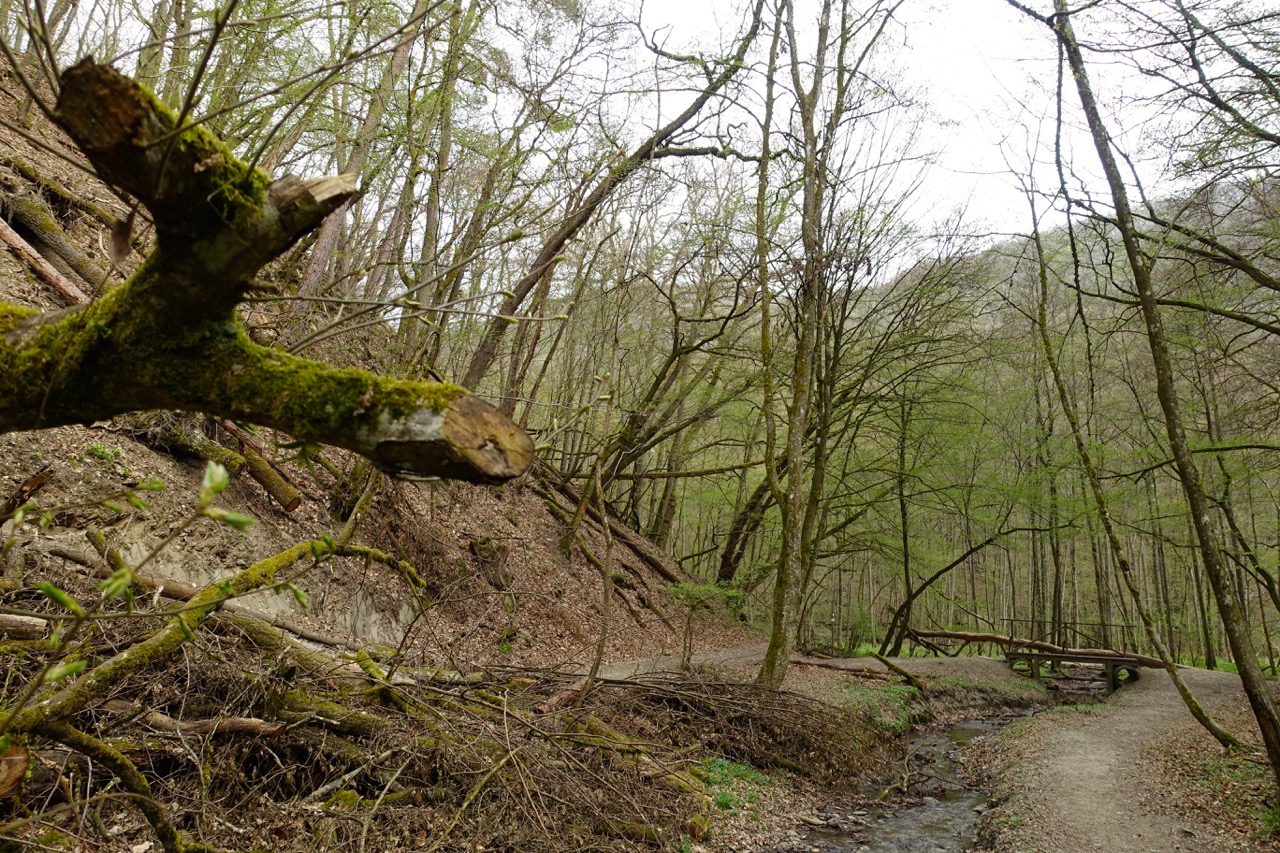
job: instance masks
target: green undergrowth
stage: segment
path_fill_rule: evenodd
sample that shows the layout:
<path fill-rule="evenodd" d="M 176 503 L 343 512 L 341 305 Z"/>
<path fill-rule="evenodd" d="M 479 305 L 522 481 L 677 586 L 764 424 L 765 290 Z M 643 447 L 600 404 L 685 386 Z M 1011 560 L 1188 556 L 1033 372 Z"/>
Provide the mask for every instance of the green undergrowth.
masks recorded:
<path fill-rule="evenodd" d="M 981 679 L 965 676 L 942 676 L 932 682 L 934 698 L 945 698 L 950 704 L 978 709 L 988 708 L 992 710 L 1023 709 L 1043 706 L 1050 701 L 1049 693 L 1043 685 L 1031 679 L 1011 674 L 1006 677 Z"/>
<path fill-rule="evenodd" d="M 771 778 L 749 765 L 721 758 L 715 758 L 705 762 L 702 767 L 706 774 L 706 785 L 715 807 L 722 811 L 733 813 L 744 813 L 758 817 L 755 811 L 763 792 L 773 784 Z"/>
<path fill-rule="evenodd" d="M 865 682 L 849 678 L 842 687 L 837 700 L 837 704 L 854 709 L 862 715 L 878 734 L 893 736 L 901 735 L 909 731 L 912 725 L 929 717 L 929 710 L 922 701 L 919 691 L 909 686 L 875 682 Z"/>
<path fill-rule="evenodd" d="M 1224 752 L 1218 749 L 1191 746 L 1179 738 L 1158 748 L 1156 760 L 1165 766 L 1168 777 L 1175 782 L 1174 808 L 1199 811 L 1219 829 L 1239 835 L 1247 835 L 1262 841 L 1280 841 L 1280 803 L 1276 803 L 1274 781 L 1268 765 L 1241 751 Z"/>

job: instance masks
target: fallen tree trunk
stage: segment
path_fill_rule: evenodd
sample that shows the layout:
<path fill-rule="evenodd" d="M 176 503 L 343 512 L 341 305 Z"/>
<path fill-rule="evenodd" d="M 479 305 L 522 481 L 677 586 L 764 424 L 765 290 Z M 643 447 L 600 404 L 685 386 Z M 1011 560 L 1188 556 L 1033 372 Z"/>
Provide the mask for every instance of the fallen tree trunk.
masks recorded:
<path fill-rule="evenodd" d="M 604 515 L 594 506 L 588 503 L 585 509 L 588 517 L 601 525 L 608 524 L 610 531 L 615 538 L 621 541 L 643 562 L 665 580 L 671 583 L 679 583 L 685 580 L 679 571 L 670 562 L 670 558 L 655 545 L 617 520 L 606 510 Z M 581 504 L 582 498 L 573 488 L 565 484 L 553 483 L 553 488 L 576 506 Z"/>
<path fill-rule="evenodd" d="M 1164 669 L 1164 663 L 1157 658 L 1133 653 L 1123 653 L 1107 649 L 1072 648 L 1059 646 L 1043 641 L 1030 640 L 996 634 L 937 630 L 920 630 L 912 629 L 909 633 L 917 637 L 926 638 L 952 639 L 967 642 L 990 643 L 1007 648 L 1014 647 L 1064 655 L 1079 654 L 1131 658 L 1137 660 L 1140 665 L 1150 668 Z"/>
<path fill-rule="evenodd" d="M 7 218 L 13 227 L 27 233 L 29 242 L 54 266 L 59 269 L 70 280 L 80 279 L 82 291 L 92 292 L 100 290 L 107 281 L 107 273 L 92 261 L 70 240 L 53 214 L 41 202 L 12 194 L 3 197 L 3 207 L 7 213 Z"/>
<path fill-rule="evenodd" d="M 6 614 L 0 614 L 0 637 L 8 639 L 42 639 L 49 633 L 49 622 L 44 619 L 26 616 Z"/>
<path fill-rule="evenodd" d="M 77 193 L 73 192 L 51 177 L 42 174 L 24 160 L 7 149 L 0 149 L 0 163 L 10 169 L 29 184 L 35 186 L 42 196 L 54 198 L 54 207 L 63 207 L 77 210 L 94 218 L 104 227 L 110 227 L 119 219 L 114 213 Z M 7 181 L 3 183 L 14 191 L 22 185 L 16 180 Z M 135 249 L 141 249 L 141 244 L 135 240 Z"/>
<path fill-rule="evenodd" d="M 0 218 L 0 238 L 19 259 L 31 268 L 38 278 L 54 290 L 68 306 L 84 305 L 89 301 L 88 297 L 77 285 L 70 281 L 47 261 L 44 257 L 5 222 Z"/>
<path fill-rule="evenodd" d="M 247 444 L 242 444 L 242 454 L 250 474 L 279 505 L 287 512 L 293 512 L 301 505 L 301 493 L 279 473 L 273 465 Z"/>
<path fill-rule="evenodd" d="M 44 314 L 27 307 L 0 302 L 0 433 L 104 420 L 133 410 L 166 409 L 200 412 L 275 428 L 297 437 L 337 445 L 366 456 L 385 471 L 481 482 L 499 482 L 521 475 L 533 462 L 533 445 L 524 431 L 493 407 L 453 385 L 402 380 L 316 363 L 252 343 L 234 310 L 252 288 L 255 274 L 358 193 L 354 174 L 304 180 L 290 175 L 275 181 L 244 162 L 202 126 L 176 126 L 176 118 L 141 87 L 109 68 L 87 59 L 64 71 L 55 119 L 83 151 L 101 178 L 138 199 L 156 224 L 156 247 L 129 280 L 82 309 Z M 87 302 L 83 292 L 58 284 L 68 303 Z M 13 247 L 20 244 L 16 234 L 5 224 L 0 233 Z"/>
<path fill-rule="evenodd" d="M 275 737 L 287 729 L 287 724 L 270 722 L 256 718 L 238 717 L 223 717 L 195 720 L 179 720 L 153 709 L 143 713 L 139 718 L 144 724 L 156 730 L 170 733 L 198 735 L 217 734 L 239 734 L 263 737 Z M 132 703 L 121 700 L 110 700 L 101 706 L 108 712 L 132 713 L 135 709 Z"/>

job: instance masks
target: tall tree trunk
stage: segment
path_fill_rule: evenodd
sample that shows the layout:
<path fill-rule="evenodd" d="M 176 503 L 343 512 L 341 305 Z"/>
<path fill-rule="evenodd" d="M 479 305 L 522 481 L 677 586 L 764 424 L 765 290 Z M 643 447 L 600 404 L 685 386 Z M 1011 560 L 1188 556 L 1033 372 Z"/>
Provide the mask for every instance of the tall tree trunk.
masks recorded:
<path fill-rule="evenodd" d="M 1225 747 L 1239 746 L 1239 740 L 1219 726 L 1200 704 L 1183 679 L 1169 649 L 1163 641 L 1154 619 L 1143 601 L 1143 594 L 1115 528 L 1098 473 L 1060 369 L 1048 329 L 1047 312 L 1048 270 L 1038 226 L 1032 231 L 1038 258 L 1040 294 L 1038 302 L 1037 321 L 1041 350 L 1050 370 L 1060 403 L 1072 434 L 1080 462 L 1088 481 L 1099 520 L 1109 544 L 1120 575 L 1130 592 L 1134 607 L 1138 613 L 1149 641 L 1164 665 L 1176 689 L 1195 719 Z"/>
<path fill-rule="evenodd" d="M 339 171 L 343 173 L 358 173 L 363 169 L 377 137 L 377 133 L 408 61 L 412 44 L 421 31 L 432 4 L 431 0 L 416 0 L 406 26 L 405 32 L 393 50 L 371 98 L 366 115 L 347 156 L 341 161 Z M 316 295 L 324 290 L 323 282 L 332 265 L 340 241 L 350 202 L 327 219 L 319 232 L 309 261 L 298 289 L 299 295 L 308 296 Z"/>
<path fill-rule="evenodd" d="M 1204 570 L 1210 582 L 1243 686 L 1257 720 L 1272 770 L 1280 788 L 1280 714 L 1260 667 L 1249 629 L 1241 615 L 1240 604 L 1210 526 L 1209 507 L 1183 425 L 1167 343 L 1149 267 L 1142 253 L 1123 178 L 1113 153 L 1111 140 L 1095 100 L 1083 55 L 1073 31 L 1066 0 L 1055 0 L 1055 15 L 1045 21 L 1053 29 L 1065 53 L 1112 196 L 1117 226 L 1125 249 L 1126 258 L 1138 293 L 1155 371 L 1157 391 L 1170 446 L 1195 529 Z"/>
<path fill-rule="evenodd" d="M 770 274 L 768 264 L 771 235 L 768 228 L 769 171 L 775 100 L 775 85 L 783 16 L 790 3 L 779 3 L 774 22 L 767 67 L 764 117 L 762 123 L 762 154 L 758 169 L 755 205 L 755 240 L 757 284 L 761 308 L 761 346 L 764 402 L 762 407 L 765 425 L 765 459 L 766 479 L 756 494 L 760 496 L 759 511 L 752 517 L 740 514 L 739 518 L 752 518 L 755 525 L 760 523 L 767 498 L 778 504 L 783 522 L 783 552 L 779 555 L 772 598 L 770 641 L 756 681 L 775 689 L 780 688 L 788 667 L 792 638 L 787 610 L 791 564 L 785 552 L 791 530 L 786 525 L 791 506 L 782 483 L 792 470 L 776 463 L 777 450 L 776 439 L 777 431 L 774 408 L 774 350 L 772 334 Z M 722 559 L 720 575 L 724 575 L 725 566 Z M 793 484 L 788 484 L 787 489 L 794 490 Z"/>
<path fill-rule="evenodd" d="M 895 614 L 894 624 L 890 626 L 892 642 L 888 650 L 890 656 L 899 656 L 910 625 L 914 600 L 916 596 L 913 581 L 910 544 L 909 507 L 906 496 L 906 452 L 908 428 L 910 417 L 910 406 L 904 398 L 900 403 L 898 440 L 896 444 L 896 458 L 897 468 L 895 472 L 896 498 L 899 526 L 899 542 L 901 554 L 901 568 L 904 586 L 904 604 L 900 615 Z"/>

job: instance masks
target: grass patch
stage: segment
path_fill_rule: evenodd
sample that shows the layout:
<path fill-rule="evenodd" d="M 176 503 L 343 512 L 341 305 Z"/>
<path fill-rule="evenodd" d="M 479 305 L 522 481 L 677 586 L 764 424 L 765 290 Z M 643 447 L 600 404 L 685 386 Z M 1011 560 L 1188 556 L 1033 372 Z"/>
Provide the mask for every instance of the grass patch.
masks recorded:
<path fill-rule="evenodd" d="M 1280 805 L 1273 805 L 1262 810 L 1259 816 L 1261 828 L 1258 834 L 1262 840 L 1275 840 L 1280 839 Z"/>
<path fill-rule="evenodd" d="M 927 711 L 919 703 L 919 692 L 911 686 L 873 682 L 863 682 L 849 678 L 842 687 L 836 702 L 860 712 L 875 730 L 891 735 L 905 734 L 913 723 L 927 715 Z"/>
<path fill-rule="evenodd" d="M 702 767 L 706 775 L 706 783 L 715 807 L 722 811 L 737 813 L 746 808 L 753 808 L 759 801 L 761 789 L 770 785 L 771 779 L 749 765 L 720 758 L 715 758 L 704 763 Z"/>
<path fill-rule="evenodd" d="M 707 773 L 707 783 L 714 786 L 726 785 L 738 780 L 744 780 L 759 785 L 766 785 L 770 782 L 769 778 L 749 765 L 720 758 L 716 758 L 705 762 L 704 767 Z"/>
<path fill-rule="evenodd" d="M 960 691 L 979 691 L 990 697 L 1004 696 L 1021 699 L 1030 698 L 1043 698 L 1049 692 L 1042 684 L 1025 678 L 1014 676 L 981 680 L 962 676 L 943 676 L 934 680 L 939 684 Z"/>

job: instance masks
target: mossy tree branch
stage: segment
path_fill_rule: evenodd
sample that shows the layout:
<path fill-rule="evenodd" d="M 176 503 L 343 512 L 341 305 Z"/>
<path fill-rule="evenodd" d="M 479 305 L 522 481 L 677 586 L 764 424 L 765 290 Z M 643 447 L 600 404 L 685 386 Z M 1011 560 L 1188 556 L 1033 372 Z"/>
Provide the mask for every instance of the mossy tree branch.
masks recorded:
<path fill-rule="evenodd" d="M 110 690 L 129 676 L 164 659 L 191 638 L 199 627 L 231 597 L 242 595 L 274 583 L 278 575 L 309 555 L 327 555 L 330 550 L 326 543 L 309 541 L 298 544 L 249 566 L 226 581 L 208 585 L 200 590 L 156 633 L 90 669 L 66 686 L 26 708 L 16 709 L 0 720 L 0 731 L 23 733 L 34 731 L 49 720 L 65 719 L 89 707 L 109 694 Z"/>
<path fill-rule="evenodd" d="M 0 302 L 0 432 L 102 420 L 129 411 L 159 408 L 198 411 L 273 427 L 299 437 L 355 450 L 387 470 L 476 481 L 504 480 L 524 472 L 532 461 L 532 445 L 526 434 L 496 410 L 453 385 L 389 379 L 358 370 L 337 369 L 258 346 L 249 340 L 234 310 L 250 288 L 255 274 L 356 193 L 354 175 L 304 180 L 290 175 L 274 182 L 236 158 L 224 144 L 202 127 L 176 128 L 176 118 L 140 86 L 110 68 L 86 59 L 64 73 L 56 118 L 105 180 L 136 197 L 152 213 L 158 246 L 127 282 L 90 305 L 44 315 Z"/>
<path fill-rule="evenodd" d="M 39 733 L 102 763 L 117 777 L 121 780 L 125 789 L 136 796 L 139 807 L 155 831 L 166 853 L 183 853 L 190 850 L 203 849 L 203 845 L 189 845 L 185 843 L 170 819 L 164 806 L 153 797 L 149 784 L 131 761 L 114 747 L 77 729 L 65 720 L 50 719 L 44 721 L 39 729 Z"/>

